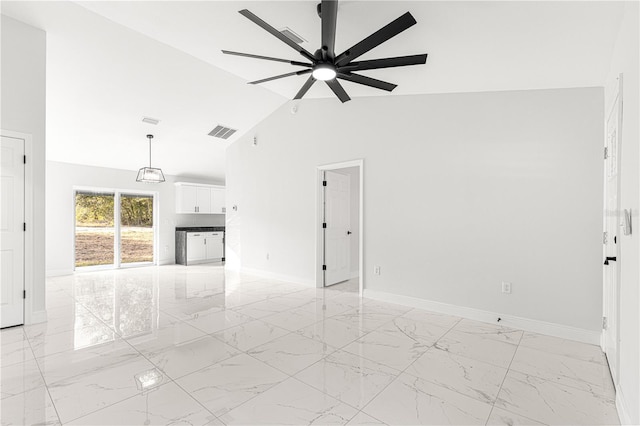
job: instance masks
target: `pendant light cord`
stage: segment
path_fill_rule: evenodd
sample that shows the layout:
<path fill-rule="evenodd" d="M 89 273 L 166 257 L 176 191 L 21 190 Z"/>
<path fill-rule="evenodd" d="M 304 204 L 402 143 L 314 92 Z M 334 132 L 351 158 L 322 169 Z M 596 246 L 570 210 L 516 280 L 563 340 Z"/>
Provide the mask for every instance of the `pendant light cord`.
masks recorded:
<path fill-rule="evenodd" d="M 147 137 L 149 140 L 149 168 L 152 168 L 151 161 L 151 143 L 153 136 L 154 135 L 147 135 Z"/>

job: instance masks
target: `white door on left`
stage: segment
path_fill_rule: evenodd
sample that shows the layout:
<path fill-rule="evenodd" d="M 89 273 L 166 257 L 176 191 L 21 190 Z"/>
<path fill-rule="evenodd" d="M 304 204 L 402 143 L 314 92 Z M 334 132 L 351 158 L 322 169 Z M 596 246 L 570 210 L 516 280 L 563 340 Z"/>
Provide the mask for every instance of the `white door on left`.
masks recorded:
<path fill-rule="evenodd" d="M 24 231 L 23 227 L 24 219 L 24 141 L 21 139 L 2 137 L 0 155 L 0 264 L 0 309 L 1 313 L 0 328 L 24 324 L 24 301 L 23 297 L 24 285 Z"/>

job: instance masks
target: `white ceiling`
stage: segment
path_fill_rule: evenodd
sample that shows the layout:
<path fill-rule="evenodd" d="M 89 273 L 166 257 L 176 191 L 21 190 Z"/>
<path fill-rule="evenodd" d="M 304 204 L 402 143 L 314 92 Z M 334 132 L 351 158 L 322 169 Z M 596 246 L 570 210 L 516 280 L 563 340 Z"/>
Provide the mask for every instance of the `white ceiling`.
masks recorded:
<path fill-rule="evenodd" d="M 319 47 L 320 21 L 315 11 L 316 1 L 275 1 L 92 1 L 75 4 L 64 2 L 2 2 L 2 13 L 48 31 L 48 112 L 48 159 L 131 169 L 142 168 L 146 153 L 145 134 L 151 130 L 159 135 L 154 144 L 154 163 L 169 173 L 220 179 L 224 177 L 224 143 L 205 135 L 218 122 L 246 131 L 296 94 L 306 77 L 292 77 L 252 87 L 245 82 L 287 72 L 297 69 L 286 64 L 222 55 L 222 49 L 300 60 L 296 52 L 236 12 L 245 7 L 278 29 L 289 27 L 308 41 L 302 45 L 312 53 Z M 336 48 L 340 52 L 409 10 L 419 23 L 365 55 L 361 59 L 428 53 L 427 65 L 367 71 L 363 74 L 398 84 L 392 95 L 599 86 L 603 86 L 623 10 L 622 2 L 416 1 L 345 1 L 339 3 Z M 345 88 L 352 97 L 388 95 L 388 93 L 344 81 Z M 316 83 L 306 98 L 334 96 L 326 86 Z M 138 122 L 145 115 L 163 120 L 155 128 Z"/>
<path fill-rule="evenodd" d="M 236 135 L 225 141 L 207 135 L 219 123 L 245 132 L 287 100 L 265 88 L 249 86 L 240 78 L 189 55 L 108 20 L 76 4 L 65 2 L 25 2 L 15 3 L 2 1 L 2 13 L 47 31 L 47 110 L 46 131 L 48 160 L 133 170 L 149 165 L 147 133 L 153 133 L 152 165 L 163 169 L 165 174 L 224 182 L 226 146 L 235 140 Z M 157 126 L 141 123 L 144 115 L 161 120 Z"/>

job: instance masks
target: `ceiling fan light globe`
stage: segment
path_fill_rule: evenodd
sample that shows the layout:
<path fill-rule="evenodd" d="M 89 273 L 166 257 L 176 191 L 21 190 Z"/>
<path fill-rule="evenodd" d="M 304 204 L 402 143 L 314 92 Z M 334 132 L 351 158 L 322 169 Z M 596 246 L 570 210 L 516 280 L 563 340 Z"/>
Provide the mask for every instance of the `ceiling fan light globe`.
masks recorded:
<path fill-rule="evenodd" d="M 327 81 L 335 79 L 337 74 L 335 69 L 331 66 L 327 65 L 319 65 L 314 68 L 312 75 L 316 80 Z"/>

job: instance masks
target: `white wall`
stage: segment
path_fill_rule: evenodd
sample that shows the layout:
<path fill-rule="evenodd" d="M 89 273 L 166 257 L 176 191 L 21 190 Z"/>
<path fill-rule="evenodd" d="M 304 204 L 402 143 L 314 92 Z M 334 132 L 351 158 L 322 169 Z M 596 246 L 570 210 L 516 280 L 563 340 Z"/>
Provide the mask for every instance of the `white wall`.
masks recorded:
<path fill-rule="evenodd" d="M 623 72 L 623 117 L 621 145 L 622 154 L 621 175 L 621 209 L 632 209 L 635 228 L 633 234 L 629 236 L 619 235 L 620 255 L 620 377 L 616 398 L 623 422 L 640 425 L 640 292 L 638 286 L 640 279 L 640 209 L 640 133 L 639 82 L 640 78 L 638 57 L 640 50 L 639 18 L 640 8 L 638 2 L 626 2 L 624 18 L 620 30 L 612 59 L 605 98 L 607 107 L 611 104 L 617 77 Z"/>
<path fill-rule="evenodd" d="M 133 171 L 80 165 L 48 161 L 47 166 L 47 180 L 46 203 L 47 212 L 46 227 L 46 248 L 47 258 L 46 269 L 48 275 L 72 274 L 74 262 L 73 244 L 74 240 L 74 187 L 89 187 L 122 190 L 158 191 L 159 215 L 158 219 L 159 229 L 158 241 L 159 251 L 158 264 L 173 264 L 175 260 L 175 226 L 224 226 L 224 215 L 175 214 L 175 182 L 184 181 L 202 183 L 224 184 L 217 182 L 205 182 L 165 175 L 166 182 L 159 184 L 149 184 L 135 182 L 137 172 Z"/>
<path fill-rule="evenodd" d="M 342 105 L 335 98 L 300 101 L 297 114 L 291 114 L 291 103 L 284 106 L 227 149 L 227 202 L 238 205 L 238 211 L 227 214 L 227 250 L 238 256 L 234 265 L 309 282 L 315 281 L 316 166 L 364 158 L 364 288 L 581 328 L 598 337 L 600 326 L 602 296 L 601 277 L 603 88 L 579 89 L 359 98 Z M 513 282 L 512 295 L 501 294 L 501 280 Z M 381 265 L 381 276 L 371 274 L 374 265 Z M 250 144 L 254 134 L 260 142 L 254 147 Z"/>
<path fill-rule="evenodd" d="M 33 172 L 33 213 L 34 223 L 30 224 L 34 236 L 33 271 L 33 294 L 28 296 L 31 300 L 32 313 L 31 320 L 36 321 L 46 319 L 45 308 L 45 153 L 45 132 L 46 32 L 1 15 L 1 102 L 0 129 L 29 134 L 32 136 L 33 156 L 29 159 Z"/>

